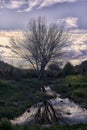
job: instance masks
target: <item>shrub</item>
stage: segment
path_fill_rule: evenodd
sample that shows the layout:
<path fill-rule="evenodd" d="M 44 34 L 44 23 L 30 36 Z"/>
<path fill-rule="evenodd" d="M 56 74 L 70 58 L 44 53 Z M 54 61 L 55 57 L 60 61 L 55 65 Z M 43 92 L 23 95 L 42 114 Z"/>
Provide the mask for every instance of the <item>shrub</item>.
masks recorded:
<path fill-rule="evenodd" d="M 10 121 L 7 120 L 9 119 L 2 118 L 0 122 L 0 130 L 12 130 L 12 126 Z"/>

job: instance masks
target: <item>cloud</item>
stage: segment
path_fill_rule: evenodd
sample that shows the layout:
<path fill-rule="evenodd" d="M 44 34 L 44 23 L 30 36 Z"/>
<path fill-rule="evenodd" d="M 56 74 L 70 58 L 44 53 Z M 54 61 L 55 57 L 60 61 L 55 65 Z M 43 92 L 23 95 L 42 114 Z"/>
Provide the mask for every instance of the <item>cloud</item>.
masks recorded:
<path fill-rule="evenodd" d="M 66 23 L 67 28 L 77 28 L 78 26 L 78 18 L 76 17 L 68 17 L 70 18 L 66 18 L 64 19 Z"/>
<path fill-rule="evenodd" d="M 40 9 L 41 8 L 51 6 L 57 3 L 71 2 L 75 2 L 79 0 L 29 0 L 28 6 L 30 6 L 26 9 L 24 10 L 26 11 L 30 11 L 34 8 Z"/>
<path fill-rule="evenodd" d="M 26 7 L 21 9 L 21 10 L 26 11 L 32 11 L 33 8 L 39 9 L 45 7 L 51 6 L 58 3 L 71 2 L 75 2 L 79 0 L 0 0 L 0 8 L 4 8 L 2 7 L 9 9 L 18 9 L 20 10 L 16 12 L 21 12 L 20 9 L 20 7 L 24 7 L 22 6 L 26 5 Z"/>
<path fill-rule="evenodd" d="M 83 60 L 87 60 L 87 29 L 86 31 L 82 30 L 75 30 L 75 33 L 70 31 L 69 42 L 70 40 L 69 44 L 69 48 L 68 46 L 65 50 L 66 51 L 64 56 L 64 60 L 67 61 L 71 61 L 74 65 L 79 63 Z M 4 55 L 7 56 L 7 54 L 10 58 L 9 59 L 11 58 L 11 55 L 13 55 L 12 51 L 11 53 L 9 47 L 7 46 L 10 46 L 9 39 L 10 41 L 10 38 L 14 36 L 19 37 L 23 37 L 23 33 L 19 30 L 20 31 L 6 31 L 8 32 L 4 31 L 0 32 L 0 49 L 1 51 L 5 51 Z M 18 58 L 15 59 L 15 60 L 16 61 Z"/>
<path fill-rule="evenodd" d="M 3 4 L 4 6 L 5 0 L 0 0 L 0 9 L 3 9 L 4 8 Z"/>
<path fill-rule="evenodd" d="M 25 4 L 25 1 L 23 0 L 17 1 L 19 0 L 10 0 L 6 5 L 6 7 L 10 9 L 14 9 L 19 8 Z"/>
<path fill-rule="evenodd" d="M 35 7 L 39 7 L 40 5 L 43 1 L 44 0 L 30 0 L 28 4 L 29 7 L 26 9 L 24 10 L 26 11 L 30 11 Z"/>
<path fill-rule="evenodd" d="M 80 30 L 76 30 L 74 34 L 74 32 L 70 32 L 69 42 L 70 40 L 69 45 L 68 49 L 67 47 L 66 50 L 66 60 L 70 60 L 73 64 L 75 64 L 79 63 L 84 60 L 87 60 L 87 29 L 86 31 Z"/>
<path fill-rule="evenodd" d="M 78 18 L 76 17 L 66 17 L 68 18 L 59 19 L 58 18 L 57 23 L 63 22 L 64 25 L 65 23 L 66 28 L 69 29 L 77 28 L 78 26 Z"/>
<path fill-rule="evenodd" d="M 16 9 L 19 8 L 25 4 L 27 2 L 24 0 L 11 0 L 5 1 L 7 0 L 1 0 L 0 3 L 1 8 Z"/>
<path fill-rule="evenodd" d="M 71 2 L 76 2 L 78 0 L 43 0 L 43 1 L 39 7 L 39 8 L 43 7 L 50 6 L 54 4 L 58 3 Z"/>

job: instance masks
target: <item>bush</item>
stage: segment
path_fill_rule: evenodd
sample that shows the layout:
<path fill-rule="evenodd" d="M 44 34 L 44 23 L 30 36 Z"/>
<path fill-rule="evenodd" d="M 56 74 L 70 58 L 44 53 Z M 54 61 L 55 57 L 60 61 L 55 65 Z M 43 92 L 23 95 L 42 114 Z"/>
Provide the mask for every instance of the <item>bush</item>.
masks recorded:
<path fill-rule="evenodd" d="M 12 130 L 12 126 L 10 121 L 7 120 L 9 119 L 6 119 L 2 118 L 0 122 L 0 130 Z"/>
<path fill-rule="evenodd" d="M 31 69 L 29 70 L 27 70 L 23 71 L 22 79 L 23 78 L 37 78 L 38 76 L 38 72 L 34 71 L 36 70 Z"/>
<path fill-rule="evenodd" d="M 67 62 L 64 67 L 63 70 L 63 72 L 65 76 L 74 74 L 74 69 L 73 65 L 69 62 Z"/>
<path fill-rule="evenodd" d="M 52 70 L 59 71 L 60 69 L 58 65 L 59 64 L 54 63 L 52 65 L 51 63 L 48 67 L 48 70 Z"/>

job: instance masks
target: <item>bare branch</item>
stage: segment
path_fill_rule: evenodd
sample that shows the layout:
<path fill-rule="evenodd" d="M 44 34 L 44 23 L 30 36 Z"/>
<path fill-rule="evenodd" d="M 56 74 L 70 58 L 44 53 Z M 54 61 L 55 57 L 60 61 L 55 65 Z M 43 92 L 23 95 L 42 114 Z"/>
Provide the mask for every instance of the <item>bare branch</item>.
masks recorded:
<path fill-rule="evenodd" d="M 43 71 L 44 73 L 44 70 L 47 64 L 52 61 L 57 60 L 63 55 L 63 49 L 66 45 L 67 41 L 67 33 L 65 32 L 65 28 L 63 24 L 59 25 L 55 24 L 50 24 L 52 25 L 47 26 L 45 21 L 44 18 L 40 17 L 37 19 L 33 19 L 33 20 L 29 22 L 28 29 L 28 30 L 24 35 L 24 39 L 20 40 L 21 39 L 11 39 L 12 50 L 17 54 L 31 63 L 34 69 L 41 71 L 39 72 Z"/>

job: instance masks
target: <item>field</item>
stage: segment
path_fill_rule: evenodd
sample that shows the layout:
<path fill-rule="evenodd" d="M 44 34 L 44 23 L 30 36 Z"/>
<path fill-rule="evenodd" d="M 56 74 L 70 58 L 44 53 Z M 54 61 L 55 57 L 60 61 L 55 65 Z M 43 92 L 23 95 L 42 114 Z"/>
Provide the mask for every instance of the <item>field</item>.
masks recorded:
<path fill-rule="evenodd" d="M 19 116 L 20 115 L 28 108 L 33 105 L 37 103 L 38 102 L 42 101 L 49 98 L 54 98 L 45 95 L 40 91 L 40 87 L 42 86 L 45 81 L 38 81 L 37 79 L 31 78 L 29 79 L 24 79 L 19 81 L 9 80 L 0 80 L 0 118 L 2 120 L 1 118 L 5 118 L 12 119 Z M 53 84 L 52 89 L 56 91 L 62 95 L 62 97 L 68 97 L 77 103 L 78 103 L 83 107 L 87 108 L 87 77 L 79 75 L 77 76 L 67 76 L 66 78 L 56 79 L 47 79 L 46 84 L 50 84 L 54 83 L 54 86 Z M 45 128 L 38 125 L 32 126 L 21 127 L 17 126 L 16 125 L 15 130 L 58 130 L 56 129 L 61 130 L 85 130 L 87 129 L 87 125 L 85 125 L 79 124 L 81 125 L 69 126 L 57 126 L 49 127 Z M 13 127 L 12 129 L 14 129 Z"/>
<path fill-rule="evenodd" d="M 4 80 L 1 80 L 0 83 L 0 118 L 7 118 L 11 119 L 18 116 L 23 113 L 26 109 L 38 102 L 48 98 L 51 98 L 44 95 L 40 92 L 40 86 L 42 85 L 42 81 L 40 82 L 36 79 L 25 79 L 27 80 L 18 81 L 6 80 L 8 81 Z"/>
<path fill-rule="evenodd" d="M 74 102 L 78 103 L 83 107 L 87 108 L 87 77 L 85 76 L 80 75 L 76 76 L 68 76 L 65 78 L 63 78 L 56 80 L 54 87 L 52 89 L 56 91 L 62 95 L 64 97 L 68 97 L 74 101 Z"/>

